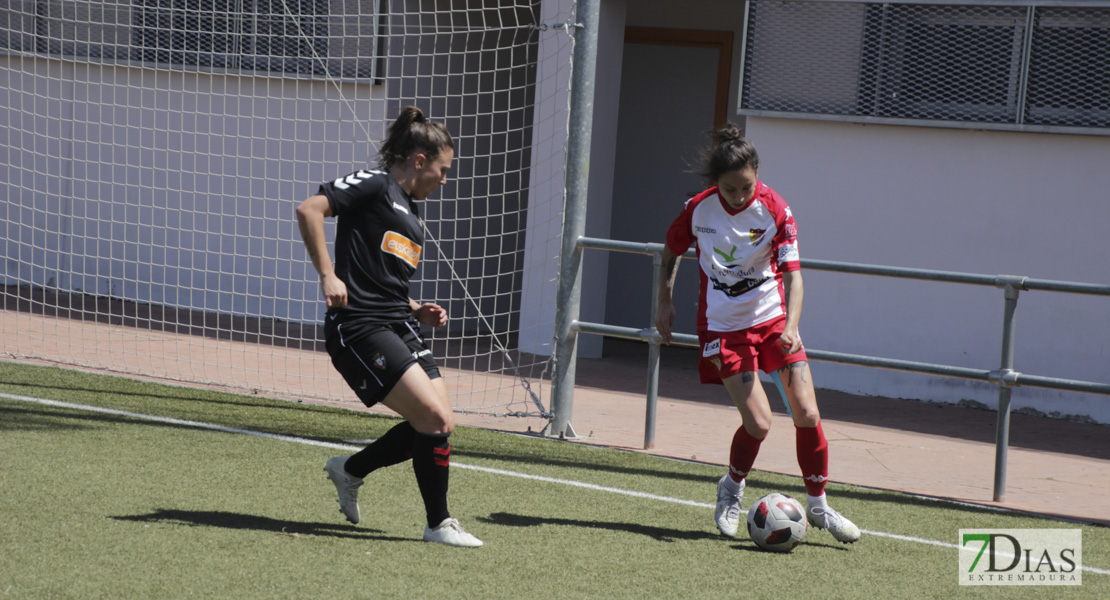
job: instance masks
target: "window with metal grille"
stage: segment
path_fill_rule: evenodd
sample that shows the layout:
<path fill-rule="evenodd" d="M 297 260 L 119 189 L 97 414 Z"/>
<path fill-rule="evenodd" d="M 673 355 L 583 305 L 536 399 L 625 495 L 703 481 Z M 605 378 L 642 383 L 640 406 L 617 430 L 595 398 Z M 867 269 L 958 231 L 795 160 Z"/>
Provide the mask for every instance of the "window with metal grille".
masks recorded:
<path fill-rule="evenodd" d="M 1110 125 L 1110 1 L 1104 6 L 1040 6 L 1035 2 L 1005 4 L 1001 2 L 936 3 L 751 0 L 747 15 L 740 115 L 776 115 L 866 122 L 1108 134 Z"/>
<path fill-rule="evenodd" d="M 1083 126 L 1110 128 L 1110 9 L 1045 8 L 1038 10 L 1029 68 L 1029 82 L 1025 114 L 1026 122 L 1050 125 Z"/>
<path fill-rule="evenodd" d="M 0 37 L 0 49 L 25 52 L 104 60 L 127 59 L 129 51 L 128 13 L 130 0 L 104 0 L 95 2 L 71 0 L 8 0 L 5 6 L 0 8 L 0 29 L 6 34 Z"/>
<path fill-rule="evenodd" d="M 138 62 L 168 66 L 256 71 L 288 75 L 323 75 L 361 79 L 377 77 L 381 60 L 380 44 L 382 23 L 379 0 L 11 0 L 6 8 L 0 8 L 0 24 L 6 24 L 7 37 L 0 38 L 0 49 L 106 62 Z"/>

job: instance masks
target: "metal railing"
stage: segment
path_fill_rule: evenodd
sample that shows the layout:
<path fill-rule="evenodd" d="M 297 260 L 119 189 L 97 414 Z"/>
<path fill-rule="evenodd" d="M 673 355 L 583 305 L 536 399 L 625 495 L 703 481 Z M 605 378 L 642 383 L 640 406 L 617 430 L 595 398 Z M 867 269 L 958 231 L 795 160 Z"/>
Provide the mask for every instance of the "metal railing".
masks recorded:
<path fill-rule="evenodd" d="M 1110 384 L 1045 377 L 1013 371 L 1015 314 L 1019 292 L 1035 290 L 1106 296 L 1110 296 L 1110 286 L 1036 279 L 1005 275 L 995 276 L 802 259 L 803 269 L 996 287 L 1004 291 L 1004 317 L 1000 366 L 994 370 L 985 370 L 807 349 L 807 356 L 813 360 L 988 382 L 999 386 L 993 501 L 1003 501 L 1005 496 L 1011 388 L 1021 386 L 1110 395 Z M 656 304 L 653 300 L 649 328 L 639 329 L 573 320 L 569 324 L 570 335 L 557 337 L 556 344 L 569 346 L 560 356 L 570 356 L 571 363 L 558 369 L 562 376 L 553 379 L 552 408 L 553 418 L 549 426 L 549 435 L 574 437 L 570 419 L 572 413 L 576 336 L 578 332 L 646 342 L 649 346 L 647 374 L 647 408 L 645 422 L 645 449 L 653 447 L 658 388 L 659 350 L 662 338 L 654 326 Z M 580 261 L 583 248 L 651 255 L 653 259 L 653 299 L 657 297 L 663 244 L 630 242 L 582 237 L 578 237 L 576 258 Z M 672 344 L 685 347 L 698 347 L 698 337 L 688 334 L 674 334 Z M 563 308 L 577 316 L 577 306 Z M 690 249 L 682 258 L 693 258 L 696 254 Z"/>

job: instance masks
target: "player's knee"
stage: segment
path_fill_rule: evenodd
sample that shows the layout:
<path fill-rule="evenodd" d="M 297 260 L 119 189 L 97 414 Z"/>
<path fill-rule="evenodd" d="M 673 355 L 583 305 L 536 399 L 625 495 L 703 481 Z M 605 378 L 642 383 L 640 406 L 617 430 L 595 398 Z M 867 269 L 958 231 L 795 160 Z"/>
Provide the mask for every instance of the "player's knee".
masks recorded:
<path fill-rule="evenodd" d="M 436 407 L 426 413 L 419 418 L 411 420 L 412 426 L 417 432 L 427 435 L 448 435 L 454 432 L 455 424 L 453 412 L 449 409 L 444 409 L 440 407 Z"/>
<path fill-rule="evenodd" d="M 749 435 L 756 439 L 761 440 L 765 438 L 769 433 L 771 426 L 771 420 L 757 417 L 752 419 L 744 421 L 743 426 Z"/>
<path fill-rule="evenodd" d="M 793 411 L 793 418 L 794 424 L 798 427 L 816 427 L 820 420 L 819 412 L 816 407 L 801 407 Z"/>

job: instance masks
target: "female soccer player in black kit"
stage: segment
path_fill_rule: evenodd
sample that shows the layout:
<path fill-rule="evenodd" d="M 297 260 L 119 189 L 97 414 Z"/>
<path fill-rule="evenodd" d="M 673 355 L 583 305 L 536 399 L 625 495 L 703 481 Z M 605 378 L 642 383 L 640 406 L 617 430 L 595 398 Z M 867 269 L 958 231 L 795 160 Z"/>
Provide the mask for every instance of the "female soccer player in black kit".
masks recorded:
<path fill-rule="evenodd" d="M 453 140 L 443 124 L 428 122 L 419 108 L 407 107 L 397 117 L 379 151 L 379 170 L 362 170 L 321 185 L 318 192 L 301 203 L 296 210 L 301 235 L 320 278 L 327 309 L 325 321 L 326 346 L 335 367 L 367 407 L 380 402 L 406 419 L 360 452 L 327 460 L 325 470 L 336 487 L 341 511 L 351 523 L 359 523 L 358 490 L 369 472 L 410 459 L 428 515 L 423 540 L 454 546 L 479 547 L 483 542 L 464 530 L 448 511 L 447 502 L 450 456 L 449 437 L 455 424 L 446 386 L 419 330 L 419 323 L 437 328 L 447 324 L 446 310 L 434 303 L 419 303 L 408 297 L 408 284 L 418 265 L 424 238 L 417 204 L 443 185 L 454 156 Z M 329 256 L 324 231 L 324 218 L 337 216 L 334 266 Z"/>

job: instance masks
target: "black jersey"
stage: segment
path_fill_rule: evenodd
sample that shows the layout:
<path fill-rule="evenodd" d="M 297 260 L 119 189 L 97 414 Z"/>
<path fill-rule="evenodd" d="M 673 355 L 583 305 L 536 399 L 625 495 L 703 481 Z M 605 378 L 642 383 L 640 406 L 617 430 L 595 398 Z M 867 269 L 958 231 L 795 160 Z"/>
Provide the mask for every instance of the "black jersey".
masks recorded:
<path fill-rule="evenodd" d="M 344 177 L 321 185 L 318 193 L 327 197 L 332 212 L 337 218 L 337 232 L 335 244 L 335 274 L 347 285 L 348 301 L 346 308 L 330 310 L 328 317 L 342 323 L 374 323 L 404 321 L 411 317 L 408 290 L 409 282 L 417 267 L 424 241 L 423 232 L 416 205 L 389 173 L 376 170 L 361 170 Z"/>

